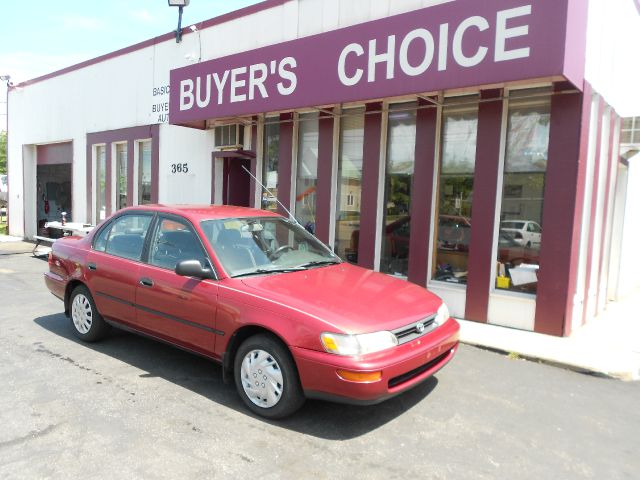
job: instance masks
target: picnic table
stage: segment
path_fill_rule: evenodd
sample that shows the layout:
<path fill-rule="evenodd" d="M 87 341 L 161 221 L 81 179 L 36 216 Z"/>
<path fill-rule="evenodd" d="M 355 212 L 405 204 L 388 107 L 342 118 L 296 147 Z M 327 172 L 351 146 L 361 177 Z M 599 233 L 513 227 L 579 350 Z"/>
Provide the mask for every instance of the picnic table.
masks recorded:
<path fill-rule="evenodd" d="M 60 236 L 55 238 L 39 235 L 35 235 L 36 244 L 32 252 L 34 256 L 36 251 L 42 242 L 52 244 L 59 238 L 66 236 L 86 236 L 94 227 L 94 225 L 75 222 L 67 222 L 63 225 L 59 220 L 45 223 L 44 227 L 48 229 L 59 230 L 60 232 Z"/>

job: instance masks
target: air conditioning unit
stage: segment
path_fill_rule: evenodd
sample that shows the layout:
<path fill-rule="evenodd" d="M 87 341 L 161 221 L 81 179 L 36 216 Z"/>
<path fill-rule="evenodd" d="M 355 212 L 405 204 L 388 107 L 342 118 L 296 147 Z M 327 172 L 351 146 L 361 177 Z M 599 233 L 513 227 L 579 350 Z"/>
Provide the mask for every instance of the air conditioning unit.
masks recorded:
<path fill-rule="evenodd" d="M 244 144 L 244 130 L 245 126 L 242 124 L 228 124 L 226 125 L 221 125 L 214 127 L 214 143 L 216 148 L 225 149 L 241 149 Z"/>

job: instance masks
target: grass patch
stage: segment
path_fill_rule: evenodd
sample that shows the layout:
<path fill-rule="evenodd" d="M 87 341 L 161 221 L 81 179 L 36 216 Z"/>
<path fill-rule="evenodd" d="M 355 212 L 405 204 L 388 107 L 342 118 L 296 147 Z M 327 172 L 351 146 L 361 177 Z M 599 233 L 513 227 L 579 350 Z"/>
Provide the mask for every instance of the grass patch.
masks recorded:
<path fill-rule="evenodd" d="M 516 360 L 520 359 L 520 355 L 516 352 L 509 352 L 507 356 L 508 358 L 512 360 Z"/>

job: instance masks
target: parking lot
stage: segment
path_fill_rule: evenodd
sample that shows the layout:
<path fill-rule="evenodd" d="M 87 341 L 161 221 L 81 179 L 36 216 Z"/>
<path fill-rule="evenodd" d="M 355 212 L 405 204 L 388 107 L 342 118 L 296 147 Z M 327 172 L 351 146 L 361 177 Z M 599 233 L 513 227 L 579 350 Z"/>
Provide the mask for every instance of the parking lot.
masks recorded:
<path fill-rule="evenodd" d="M 451 364 L 418 388 L 374 407 L 357 407 L 310 401 L 293 417 L 274 423 L 252 416 L 241 403 L 233 385 L 222 384 L 220 368 L 209 361 L 129 333 L 116 332 L 99 344 L 82 344 L 74 338 L 61 302 L 46 290 L 41 276 L 48 264 L 27 254 L 0 255 L 0 478 L 255 478 L 268 479 L 399 478 L 472 479 L 493 478 L 582 478 L 611 479 L 636 478 L 640 467 L 640 384 L 594 377 L 462 345 Z"/>

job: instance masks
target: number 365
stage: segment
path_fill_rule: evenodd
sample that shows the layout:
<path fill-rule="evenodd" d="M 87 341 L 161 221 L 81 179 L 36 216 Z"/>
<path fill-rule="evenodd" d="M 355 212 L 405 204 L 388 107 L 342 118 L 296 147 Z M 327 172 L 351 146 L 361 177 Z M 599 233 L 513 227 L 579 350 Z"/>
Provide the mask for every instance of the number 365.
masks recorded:
<path fill-rule="evenodd" d="M 171 164 L 171 172 L 174 173 L 188 173 L 189 169 L 188 167 L 188 163 L 180 163 L 176 164 Z"/>

